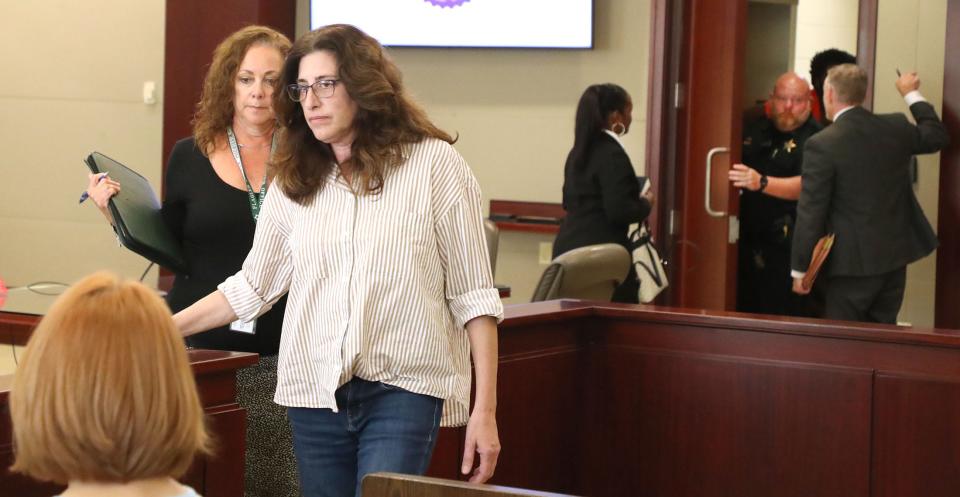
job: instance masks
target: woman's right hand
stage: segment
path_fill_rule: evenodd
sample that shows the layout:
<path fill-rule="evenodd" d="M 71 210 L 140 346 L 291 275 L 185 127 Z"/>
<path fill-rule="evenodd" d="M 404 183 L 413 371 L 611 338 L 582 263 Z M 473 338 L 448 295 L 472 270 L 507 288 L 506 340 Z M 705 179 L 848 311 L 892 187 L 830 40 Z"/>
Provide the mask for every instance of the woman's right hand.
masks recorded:
<path fill-rule="evenodd" d="M 651 209 L 654 207 L 655 203 L 655 195 L 652 189 L 648 189 L 648 190 L 641 195 L 641 196 L 649 202 Z"/>
<path fill-rule="evenodd" d="M 88 182 L 87 193 L 89 197 L 97 206 L 100 210 L 106 212 L 109 199 L 120 192 L 121 188 L 119 183 L 108 176 L 101 178 L 102 174 L 88 173 Z"/>

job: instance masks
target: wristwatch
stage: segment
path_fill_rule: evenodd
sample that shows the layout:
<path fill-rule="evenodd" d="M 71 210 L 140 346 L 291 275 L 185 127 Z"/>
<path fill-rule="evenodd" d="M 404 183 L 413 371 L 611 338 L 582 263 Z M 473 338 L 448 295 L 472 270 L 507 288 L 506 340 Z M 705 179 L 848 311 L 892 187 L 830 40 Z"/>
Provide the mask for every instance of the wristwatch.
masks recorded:
<path fill-rule="evenodd" d="M 763 192 L 767 186 L 768 184 L 768 177 L 765 175 L 761 175 L 759 182 L 759 187 L 758 192 Z"/>

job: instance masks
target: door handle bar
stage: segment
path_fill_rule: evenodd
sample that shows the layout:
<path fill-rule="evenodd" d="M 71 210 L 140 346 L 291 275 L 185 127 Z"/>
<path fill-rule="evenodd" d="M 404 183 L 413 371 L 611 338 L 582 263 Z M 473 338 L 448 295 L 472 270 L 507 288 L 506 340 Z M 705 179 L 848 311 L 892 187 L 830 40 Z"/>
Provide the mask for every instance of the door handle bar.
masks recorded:
<path fill-rule="evenodd" d="M 711 172 L 713 159 L 716 155 L 724 153 L 729 153 L 729 148 L 725 147 L 714 147 L 709 150 L 706 156 L 705 189 L 704 200 L 704 204 L 707 214 L 713 217 L 722 217 L 726 215 L 726 211 L 716 211 L 711 208 L 711 192 Z"/>

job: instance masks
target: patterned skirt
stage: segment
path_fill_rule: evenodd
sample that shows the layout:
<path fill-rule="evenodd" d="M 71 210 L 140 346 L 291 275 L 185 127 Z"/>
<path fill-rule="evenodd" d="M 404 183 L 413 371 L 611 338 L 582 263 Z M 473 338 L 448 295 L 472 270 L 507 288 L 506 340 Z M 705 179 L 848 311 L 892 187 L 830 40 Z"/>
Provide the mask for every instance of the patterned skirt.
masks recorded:
<path fill-rule="evenodd" d="M 291 428 L 286 417 L 286 408 L 275 403 L 273 399 L 277 381 L 277 355 L 261 356 L 257 365 L 237 370 L 237 401 L 247 412 L 245 476 L 245 497 L 300 497 L 296 460 L 293 449 Z"/>

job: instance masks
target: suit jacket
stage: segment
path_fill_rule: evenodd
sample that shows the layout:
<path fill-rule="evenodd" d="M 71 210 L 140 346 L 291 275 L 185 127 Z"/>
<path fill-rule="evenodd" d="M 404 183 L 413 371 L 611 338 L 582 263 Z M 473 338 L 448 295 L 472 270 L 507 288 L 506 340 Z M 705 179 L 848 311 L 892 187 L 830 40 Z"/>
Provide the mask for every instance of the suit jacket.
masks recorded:
<path fill-rule="evenodd" d="M 565 177 L 563 189 L 563 206 L 567 213 L 562 223 L 554 244 L 553 253 L 554 257 L 572 249 L 600 243 L 617 243 L 627 246 L 627 229 L 631 223 L 639 222 L 646 218 L 651 209 L 650 203 L 641 197 L 635 171 L 625 151 L 615 139 L 601 131 L 587 152 L 585 166 L 576 171 L 569 162 L 565 168 Z"/>
<path fill-rule="evenodd" d="M 791 268 L 798 271 L 807 271 L 814 245 L 821 236 L 831 232 L 837 235 L 824 272 L 834 276 L 867 276 L 883 274 L 900 268 L 929 254 L 937 245 L 936 236 L 921 209 L 912 188 L 908 165 L 912 155 L 938 151 L 948 144 L 948 135 L 932 106 L 925 102 L 918 102 L 909 107 L 918 125 L 913 125 L 901 113 L 876 115 L 861 107 L 854 107 L 842 114 L 835 123 L 806 141 L 802 171 L 802 187 L 791 257 Z"/>

